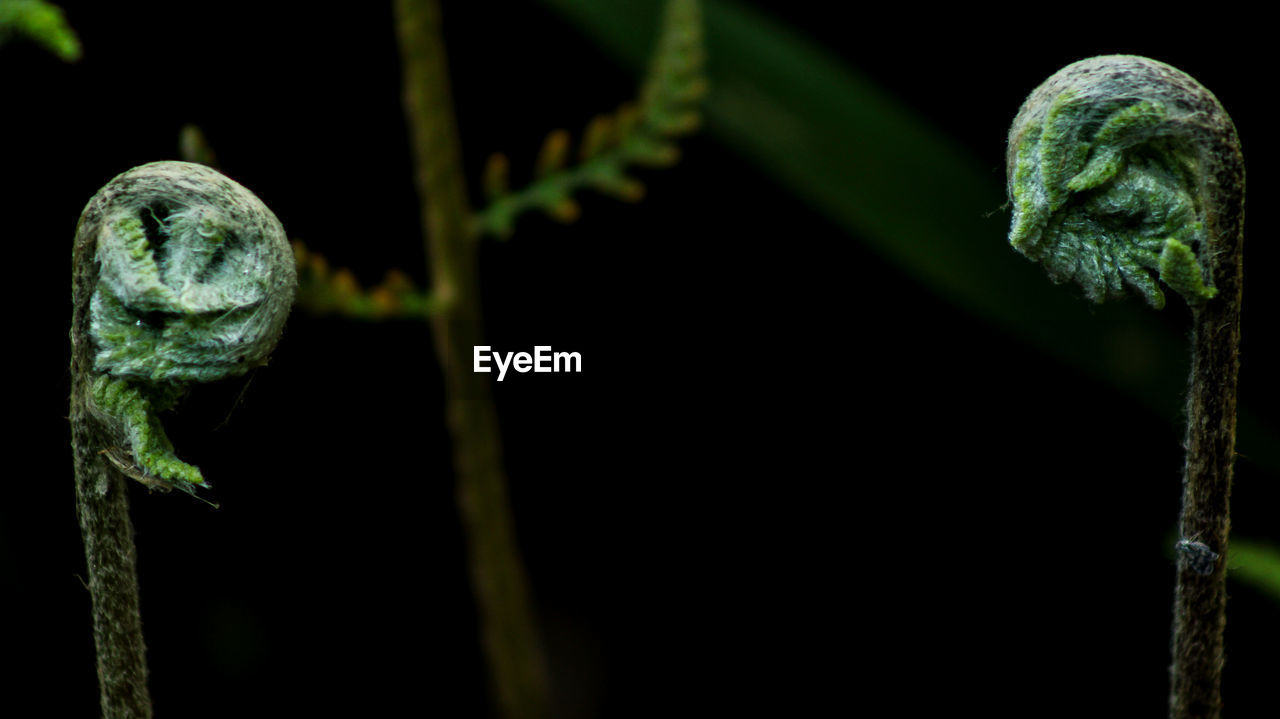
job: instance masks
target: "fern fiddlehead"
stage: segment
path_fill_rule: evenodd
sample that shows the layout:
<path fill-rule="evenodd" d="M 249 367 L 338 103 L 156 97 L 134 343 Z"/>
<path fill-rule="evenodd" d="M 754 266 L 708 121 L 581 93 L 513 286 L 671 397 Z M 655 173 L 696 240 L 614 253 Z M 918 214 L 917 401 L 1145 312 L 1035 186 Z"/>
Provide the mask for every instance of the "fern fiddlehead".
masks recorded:
<path fill-rule="evenodd" d="M 1008 186 L 1014 213 L 1009 242 L 1021 253 L 1043 264 L 1054 282 L 1076 281 L 1092 301 L 1122 296 L 1126 284 L 1158 309 L 1166 304 L 1158 279 L 1195 305 L 1213 297 L 1217 291 L 1200 258 L 1206 252 L 1210 229 L 1206 225 L 1219 198 L 1208 196 L 1214 161 L 1211 137 L 1235 131 L 1214 97 L 1193 79 L 1166 64 L 1135 56 L 1104 56 L 1069 65 L 1041 85 L 1024 104 L 1009 133 Z"/>
<path fill-rule="evenodd" d="M 125 476 L 160 489 L 175 487 L 192 493 L 205 482 L 198 469 L 177 459 L 156 414 L 175 402 L 188 384 L 235 376 L 267 360 L 292 302 L 296 281 L 292 254 L 276 217 L 252 193 L 211 169 L 189 163 L 161 162 L 140 166 L 113 179 L 90 200 L 79 221 L 73 250 L 72 385 L 70 414 L 78 517 L 84 541 L 103 716 L 142 719 L 152 717 L 138 598 L 136 557 Z"/>
<path fill-rule="evenodd" d="M 1220 716 L 1226 593 L 1225 587 L 1230 491 L 1234 460 L 1243 230 L 1244 162 L 1234 124 L 1213 94 L 1180 70 L 1148 58 L 1116 55 L 1090 58 L 1065 67 L 1045 81 L 1024 103 L 1009 133 L 1007 164 L 1013 219 L 1009 240 L 1016 250 L 1044 265 L 1054 282 L 1075 281 L 1094 302 L 1123 295 L 1127 285 L 1158 309 L 1166 303 L 1161 283 L 1184 297 L 1193 314 L 1191 379 L 1186 412 L 1188 417 L 1172 646 L 1170 716 L 1174 719 L 1215 719 Z"/>
<path fill-rule="evenodd" d="M 205 482 L 198 469 L 177 459 L 156 414 L 174 405 L 188 384 L 236 376 L 267 361 L 292 303 L 297 281 L 292 252 L 278 220 L 254 194 L 211 169 L 192 163 L 160 162 L 138 167 L 115 178 L 87 204 L 77 232 L 77 253 L 92 258 L 97 272 L 88 302 L 86 336 L 92 344 L 91 410 L 116 432 L 119 445 L 127 448 L 142 479 L 164 481 L 187 491 Z"/>

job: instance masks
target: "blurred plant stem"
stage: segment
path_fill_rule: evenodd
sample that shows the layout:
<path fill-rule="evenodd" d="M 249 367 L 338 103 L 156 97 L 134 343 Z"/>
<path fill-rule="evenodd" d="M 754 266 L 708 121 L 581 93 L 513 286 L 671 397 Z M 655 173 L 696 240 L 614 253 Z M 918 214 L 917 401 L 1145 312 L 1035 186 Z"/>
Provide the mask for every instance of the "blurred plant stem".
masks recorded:
<path fill-rule="evenodd" d="M 457 498 L 467 538 L 471 579 L 479 610 L 482 639 L 500 711 L 504 719 L 545 719 L 550 716 L 547 670 L 510 512 L 496 413 L 486 376 L 470 371 L 472 347 L 481 343 L 481 303 L 478 273 L 478 243 L 469 228 L 470 211 L 461 163 L 461 152 L 450 90 L 439 3 L 435 0 L 397 0 L 395 4 L 397 33 L 402 61 L 404 102 L 412 146 L 429 275 L 440 309 L 430 317 L 436 349 L 444 375 L 448 426 L 453 442 Z"/>

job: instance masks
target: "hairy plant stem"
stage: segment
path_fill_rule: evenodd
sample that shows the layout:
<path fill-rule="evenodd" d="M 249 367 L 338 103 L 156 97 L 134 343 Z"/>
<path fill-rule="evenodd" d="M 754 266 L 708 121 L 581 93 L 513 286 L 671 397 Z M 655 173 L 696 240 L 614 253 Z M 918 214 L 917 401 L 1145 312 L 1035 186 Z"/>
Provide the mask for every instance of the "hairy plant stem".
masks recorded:
<path fill-rule="evenodd" d="M 1193 349 L 1187 410 L 1188 421 L 1180 532 L 1182 538 L 1204 543 L 1221 557 L 1210 574 L 1199 574 L 1187 560 L 1178 563 L 1172 648 L 1170 719 L 1218 719 L 1222 713 L 1221 676 L 1223 665 L 1230 492 L 1234 464 L 1242 270 L 1244 165 L 1234 130 L 1226 120 L 1225 130 L 1207 137 L 1205 188 L 1209 196 L 1206 219 L 1210 238 L 1209 268 L 1218 291 L 1217 297 L 1194 310 Z"/>
<path fill-rule="evenodd" d="M 472 586 L 479 606 L 482 638 L 501 714 L 508 719 L 546 719 L 550 713 L 545 661 L 511 517 L 496 412 L 486 376 L 471 371 L 472 347 L 482 343 L 477 243 L 469 227 L 470 213 L 449 83 L 439 4 L 436 0 L 396 0 L 396 23 L 402 62 L 404 102 L 412 144 L 432 290 L 441 307 L 431 318 L 434 341 L 445 379 L 448 426 L 452 436 L 458 502 L 467 538 Z"/>
<path fill-rule="evenodd" d="M 146 650 L 140 620 L 134 530 L 129 516 L 128 483 L 124 475 L 114 469 L 101 451 L 114 443 L 104 423 L 90 411 L 93 359 L 89 328 L 89 304 L 98 280 L 99 266 L 94 260 L 95 236 L 78 231 L 73 256 L 73 315 L 71 333 L 72 354 L 71 373 L 72 378 L 70 415 L 78 517 L 86 555 L 102 714 L 105 719 L 143 719 L 153 716 L 147 684 Z"/>

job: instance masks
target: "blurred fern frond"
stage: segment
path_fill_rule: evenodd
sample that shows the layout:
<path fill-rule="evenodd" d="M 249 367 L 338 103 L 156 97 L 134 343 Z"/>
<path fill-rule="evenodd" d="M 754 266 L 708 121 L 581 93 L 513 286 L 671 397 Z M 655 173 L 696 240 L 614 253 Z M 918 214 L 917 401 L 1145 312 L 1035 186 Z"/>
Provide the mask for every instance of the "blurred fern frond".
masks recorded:
<path fill-rule="evenodd" d="M 389 270 L 381 283 L 369 289 L 362 288 L 352 272 L 346 268 L 333 269 L 322 255 L 308 250 L 301 241 L 293 241 L 293 247 L 298 270 L 299 282 L 296 305 L 317 316 L 332 315 L 364 320 L 378 320 L 408 318 L 422 318 L 432 313 L 439 305 L 429 293 L 418 288 L 404 272 L 396 269 Z"/>
<path fill-rule="evenodd" d="M 184 161 L 202 164 L 217 169 L 218 161 L 212 147 L 200 127 L 192 123 L 188 123 L 181 128 L 179 138 L 179 154 Z"/>
<path fill-rule="evenodd" d="M 67 22 L 62 10 L 58 7 L 42 0 L 0 0 L 0 46 L 15 36 L 21 36 L 36 42 L 65 61 L 74 62 L 82 57 L 82 47 L 77 35 Z"/>
<path fill-rule="evenodd" d="M 1252 586 L 1275 600 L 1280 602 L 1280 550 L 1273 546 L 1232 537 L 1229 547 L 1228 562 L 1229 574 L 1231 578 Z"/>
<path fill-rule="evenodd" d="M 566 130 L 555 130 L 543 141 L 531 184 L 513 192 L 508 185 L 509 162 L 502 153 L 489 157 L 484 176 L 484 189 L 488 205 L 474 214 L 472 229 L 474 236 L 492 235 L 504 239 L 512 234 L 517 217 L 531 210 L 541 210 L 560 222 L 573 222 L 581 212 L 572 194 L 585 188 L 632 203 L 644 197 L 644 185 L 626 172 L 631 167 L 669 167 L 678 161 L 680 152 L 674 140 L 697 129 L 701 123 L 699 106 L 709 87 L 703 69 L 705 56 L 700 7 L 697 0 L 671 0 L 667 3 L 656 46 L 637 101 L 625 104 L 613 113 L 596 116 L 587 124 L 578 146 L 575 164 L 569 165 L 571 138 Z"/>
<path fill-rule="evenodd" d="M 559 129 L 549 134 L 540 150 L 532 184 L 513 192 L 509 185 L 509 163 L 502 153 L 490 156 L 482 179 L 488 206 L 472 215 L 472 236 L 492 235 L 505 238 L 512 233 L 517 216 L 536 208 L 565 223 L 575 220 L 581 211 L 571 195 L 580 189 L 589 189 L 635 203 L 644 195 L 644 184 L 627 174 L 628 167 L 668 167 L 679 160 L 679 150 L 674 140 L 697 129 L 701 121 L 698 106 L 707 91 L 699 0 L 669 0 L 657 43 L 638 101 L 625 104 L 615 112 L 595 117 L 587 126 L 576 150 L 576 164 L 569 165 L 572 141 L 568 132 Z M 382 283 L 368 289 L 362 287 L 348 268 L 332 268 L 326 258 L 294 240 L 299 282 L 296 305 L 315 315 L 332 315 L 367 320 L 423 317 L 437 311 L 440 303 L 428 292 L 417 287 L 407 275 L 391 269 Z M 181 143 L 185 160 L 213 164 L 213 152 L 196 126 L 183 127 Z"/>

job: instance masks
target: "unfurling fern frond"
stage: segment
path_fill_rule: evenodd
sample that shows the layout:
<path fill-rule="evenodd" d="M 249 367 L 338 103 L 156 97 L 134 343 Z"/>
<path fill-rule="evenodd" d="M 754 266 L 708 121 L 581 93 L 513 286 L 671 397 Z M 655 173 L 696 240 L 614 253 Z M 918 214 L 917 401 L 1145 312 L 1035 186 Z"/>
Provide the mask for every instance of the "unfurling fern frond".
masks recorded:
<path fill-rule="evenodd" d="M 362 288 L 352 272 L 346 268 L 333 269 L 322 255 L 308 250 L 301 241 L 293 241 L 293 247 L 299 281 L 296 305 L 316 316 L 333 315 L 365 320 L 378 320 L 404 318 L 422 318 L 432 313 L 437 304 L 428 292 L 419 289 L 405 273 L 396 269 L 389 270 L 381 283 L 369 289 Z"/>
<path fill-rule="evenodd" d="M 508 185 L 509 163 L 503 154 L 491 155 L 485 170 L 484 188 L 489 204 L 473 216 L 473 234 L 508 238 L 519 215 L 537 209 L 562 222 L 574 222 L 581 212 L 572 194 L 586 188 L 632 203 L 644 197 L 644 185 L 626 172 L 631 167 L 669 167 L 678 161 L 680 153 L 674 139 L 697 130 L 701 121 L 699 106 L 709 87 L 703 70 L 704 56 L 700 7 L 697 0 L 669 0 L 655 51 L 638 99 L 609 114 L 597 116 L 588 123 L 578 147 L 576 164 L 568 166 L 570 138 L 565 130 L 552 131 L 545 140 L 536 164 L 533 183 L 513 192 Z"/>

